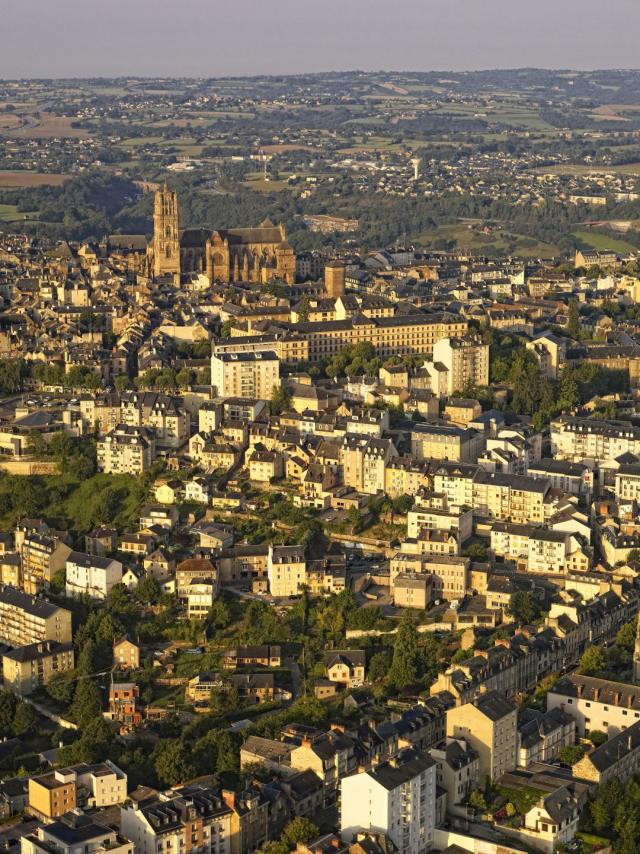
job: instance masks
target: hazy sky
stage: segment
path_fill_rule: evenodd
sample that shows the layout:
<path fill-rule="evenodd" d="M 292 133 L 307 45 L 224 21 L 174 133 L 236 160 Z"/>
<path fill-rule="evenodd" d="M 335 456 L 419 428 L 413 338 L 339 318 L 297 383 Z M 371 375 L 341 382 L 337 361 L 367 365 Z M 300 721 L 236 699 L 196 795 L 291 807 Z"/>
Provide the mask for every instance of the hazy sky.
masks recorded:
<path fill-rule="evenodd" d="M 0 0 L 0 78 L 35 77 L 144 75 L 203 76 L 355 69 L 463 70 L 467 69 L 532 66 L 563 68 L 639 67 L 640 0 L 397 0 L 150 0 Z"/>

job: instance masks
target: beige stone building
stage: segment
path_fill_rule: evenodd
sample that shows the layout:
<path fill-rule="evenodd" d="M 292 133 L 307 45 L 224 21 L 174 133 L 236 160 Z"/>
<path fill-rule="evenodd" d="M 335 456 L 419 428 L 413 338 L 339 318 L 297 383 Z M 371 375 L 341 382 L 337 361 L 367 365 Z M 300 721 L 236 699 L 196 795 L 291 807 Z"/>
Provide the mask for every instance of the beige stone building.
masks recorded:
<path fill-rule="evenodd" d="M 303 546 L 274 546 L 270 545 L 267 564 L 267 573 L 270 595 L 279 598 L 286 598 L 299 595 L 307 584 L 307 562 Z"/>
<path fill-rule="evenodd" d="M 481 781 L 489 780 L 496 781 L 504 774 L 515 769 L 517 765 L 517 710 L 514 704 L 504 699 L 496 692 L 491 691 L 481 695 L 472 702 L 447 710 L 446 732 L 448 737 L 464 739 L 477 753 L 479 758 L 479 772 Z"/>
<path fill-rule="evenodd" d="M 2 670 L 5 689 L 22 696 L 30 694 L 38 688 L 44 686 L 54 675 L 74 669 L 74 652 L 72 643 L 59 644 L 55 641 L 41 641 L 36 643 L 22 646 L 2 654 Z"/>

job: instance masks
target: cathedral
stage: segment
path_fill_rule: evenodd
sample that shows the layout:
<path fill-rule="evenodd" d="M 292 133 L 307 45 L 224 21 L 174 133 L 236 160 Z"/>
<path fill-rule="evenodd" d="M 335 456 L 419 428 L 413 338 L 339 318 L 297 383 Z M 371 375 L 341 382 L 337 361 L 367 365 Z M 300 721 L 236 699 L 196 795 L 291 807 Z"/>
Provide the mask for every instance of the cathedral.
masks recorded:
<path fill-rule="evenodd" d="M 281 280 L 289 284 L 295 283 L 296 260 L 294 251 L 287 240 L 286 231 L 282 224 L 276 226 L 268 220 L 255 228 L 236 228 L 213 231 L 201 228 L 179 229 L 179 214 L 177 193 L 168 189 L 166 185 L 155 193 L 153 242 L 149 249 L 152 270 L 155 277 L 168 275 L 178 278 L 181 274 L 204 273 L 212 283 L 241 281 L 265 284 L 273 280 Z"/>

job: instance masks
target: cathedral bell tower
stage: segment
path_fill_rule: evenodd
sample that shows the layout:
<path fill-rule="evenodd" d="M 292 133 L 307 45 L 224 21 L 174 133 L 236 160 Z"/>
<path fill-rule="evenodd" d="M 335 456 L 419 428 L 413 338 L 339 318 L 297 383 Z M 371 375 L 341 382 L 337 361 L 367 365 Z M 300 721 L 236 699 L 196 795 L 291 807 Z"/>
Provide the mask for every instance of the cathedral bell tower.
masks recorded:
<path fill-rule="evenodd" d="M 153 265 L 154 277 L 169 275 L 179 279 L 180 275 L 180 251 L 178 205 L 177 193 L 168 189 L 165 182 L 164 188 L 155 192 L 154 205 Z"/>

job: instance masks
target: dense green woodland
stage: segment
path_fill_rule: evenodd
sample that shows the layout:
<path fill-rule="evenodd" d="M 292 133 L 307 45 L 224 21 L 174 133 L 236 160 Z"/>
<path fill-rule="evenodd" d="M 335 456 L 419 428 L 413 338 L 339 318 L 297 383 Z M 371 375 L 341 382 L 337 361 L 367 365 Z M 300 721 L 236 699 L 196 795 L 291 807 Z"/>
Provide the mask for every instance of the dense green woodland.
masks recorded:
<path fill-rule="evenodd" d="M 354 236 L 358 244 L 370 249 L 384 247 L 403 237 L 415 238 L 443 224 L 456 222 L 460 217 L 507 224 L 511 232 L 528 236 L 531 240 L 555 243 L 566 253 L 572 253 L 577 242 L 571 231 L 591 216 L 591 210 L 579 205 L 566 207 L 551 200 L 541 207 L 514 206 L 505 201 L 448 194 L 435 198 L 411 198 L 385 197 L 356 191 L 349 176 L 338 177 L 330 190 L 321 187 L 312 199 L 301 199 L 288 192 L 260 193 L 232 182 L 230 192 L 212 192 L 200 176 L 172 177 L 172 184 L 180 193 L 181 219 L 183 226 L 232 227 L 257 224 L 266 218 L 284 222 L 294 245 L 298 251 L 333 243 L 334 237 L 308 232 L 300 218 L 303 213 L 327 213 L 360 218 L 360 229 Z M 17 204 L 20 211 L 40 211 L 40 221 L 18 223 L 15 227 L 32 233 L 70 239 L 100 238 L 111 232 L 152 234 L 152 194 L 141 194 L 133 180 L 94 171 L 80 176 L 59 187 L 41 187 L 0 191 L 0 204 Z M 640 201 L 608 205 L 599 212 L 603 219 L 640 219 Z M 624 235 L 626 240 L 640 247 L 640 233 L 631 230 Z M 486 248 L 487 253 L 495 252 L 489 243 Z"/>

